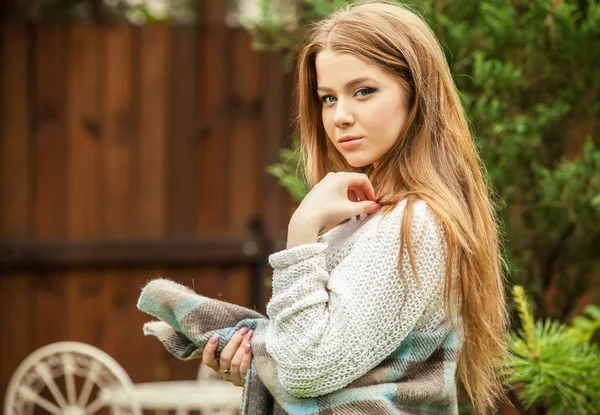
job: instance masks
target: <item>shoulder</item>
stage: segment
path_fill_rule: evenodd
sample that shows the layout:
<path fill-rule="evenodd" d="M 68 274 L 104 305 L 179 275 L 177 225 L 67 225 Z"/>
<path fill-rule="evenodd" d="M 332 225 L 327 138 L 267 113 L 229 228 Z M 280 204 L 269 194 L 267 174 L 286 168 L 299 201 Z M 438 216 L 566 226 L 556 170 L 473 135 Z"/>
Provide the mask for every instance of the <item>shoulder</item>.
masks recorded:
<path fill-rule="evenodd" d="M 364 226 L 364 236 L 368 238 L 381 238 L 393 241 L 399 246 L 402 245 L 402 236 L 410 237 L 412 242 L 420 242 L 428 244 L 444 245 L 445 237 L 445 233 L 433 210 L 425 201 L 421 200 L 414 202 L 409 206 L 407 200 L 403 200 L 394 206 L 373 216 Z M 403 235 L 402 228 L 405 217 L 409 221 L 409 235 Z"/>
<path fill-rule="evenodd" d="M 426 227 L 437 227 L 437 222 L 432 210 L 425 201 L 419 200 L 409 205 L 407 200 L 402 200 L 395 205 L 382 210 L 380 214 L 374 215 L 373 220 L 379 228 L 395 229 L 399 232 L 403 221 L 406 215 L 410 215 L 409 219 L 411 223 L 411 230 L 417 230 Z"/>
<path fill-rule="evenodd" d="M 441 227 L 438 220 L 437 220 L 433 211 L 424 200 L 420 200 L 415 202 L 412 210 L 411 229 L 413 231 L 417 231 L 431 230 L 440 231 Z"/>

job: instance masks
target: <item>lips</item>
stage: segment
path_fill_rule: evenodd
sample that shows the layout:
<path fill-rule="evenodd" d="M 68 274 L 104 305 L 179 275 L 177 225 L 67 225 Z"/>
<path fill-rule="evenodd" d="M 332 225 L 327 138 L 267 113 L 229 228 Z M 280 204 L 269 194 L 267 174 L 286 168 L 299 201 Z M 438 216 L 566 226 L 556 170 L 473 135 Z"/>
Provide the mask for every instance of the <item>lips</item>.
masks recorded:
<path fill-rule="evenodd" d="M 353 150 L 360 148 L 363 138 L 361 137 L 344 137 L 338 141 L 338 144 L 341 149 L 348 150 L 348 151 Z"/>
<path fill-rule="evenodd" d="M 338 143 L 342 143 L 360 139 L 363 137 L 353 136 L 345 136 L 338 140 Z"/>

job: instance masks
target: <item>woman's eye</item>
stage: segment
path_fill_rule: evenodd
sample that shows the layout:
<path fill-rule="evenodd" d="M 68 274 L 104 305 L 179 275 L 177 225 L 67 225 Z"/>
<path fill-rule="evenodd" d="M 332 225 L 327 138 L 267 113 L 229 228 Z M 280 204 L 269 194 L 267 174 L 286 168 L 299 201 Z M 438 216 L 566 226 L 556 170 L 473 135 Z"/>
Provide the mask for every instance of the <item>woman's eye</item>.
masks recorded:
<path fill-rule="evenodd" d="M 328 96 L 323 96 L 319 98 L 320 101 L 326 104 L 329 104 L 333 102 L 334 99 L 335 101 L 335 97 L 334 97 L 330 95 L 326 95 Z"/>
<path fill-rule="evenodd" d="M 356 91 L 355 95 L 359 97 L 365 97 L 375 92 L 375 89 L 373 88 L 368 88 L 364 87 L 366 88 L 360 88 L 360 89 Z"/>

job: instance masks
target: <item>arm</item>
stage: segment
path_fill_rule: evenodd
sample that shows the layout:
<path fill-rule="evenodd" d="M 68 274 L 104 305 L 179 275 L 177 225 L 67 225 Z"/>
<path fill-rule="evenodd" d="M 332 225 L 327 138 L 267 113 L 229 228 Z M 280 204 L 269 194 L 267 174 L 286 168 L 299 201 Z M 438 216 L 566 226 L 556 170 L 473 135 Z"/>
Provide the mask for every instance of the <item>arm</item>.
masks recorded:
<path fill-rule="evenodd" d="M 357 240 L 350 253 L 330 274 L 326 271 L 324 250 L 328 246 L 323 242 L 301 245 L 272 255 L 269 260 L 274 269 L 273 280 L 273 296 L 266 309 L 270 319 L 267 336 L 267 349 L 277 364 L 279 378 L 284 388 L 293 395 L 299 397 L 319 396 L 342 388 L 375 367 L 393 351 L 412 329 L 433 297 L 442 293 L 445 265 L 445 245 L 438 226 L 423 202 L 416 205 L 412 225 L 412 243 L 418 276 L 422 284 L 419 290 L 411 270 L 407 252 L 403 253 L 403 267 L 407 285 L 403 285 L 397 268 L 400 243 L 400 227 L 404 203 L 399 206 L 383 220 L 375 234 Z M 402 307 L 406 293 L 406 303 Z"/>

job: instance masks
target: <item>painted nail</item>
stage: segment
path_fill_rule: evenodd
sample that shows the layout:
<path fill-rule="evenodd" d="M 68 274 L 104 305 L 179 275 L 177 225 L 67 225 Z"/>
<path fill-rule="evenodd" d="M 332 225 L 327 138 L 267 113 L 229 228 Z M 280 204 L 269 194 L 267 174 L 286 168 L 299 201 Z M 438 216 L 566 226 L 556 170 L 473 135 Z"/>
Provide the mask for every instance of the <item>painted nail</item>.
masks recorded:
<path fill-rule="evenodd" d="M 248 329 L 247 327 L 243 327 L 239 332 L 240 335 L 243 336 L 247 333 Z"/>
<path fill-rule="evenodd" d="M 244 352 L 246 355 L 250 353 L 251 349 L 251 344 L 249 343 L 247 344 L 246 344 L 245 348 L 246 346 L 246 348 Z"/>
<path fill-rule="evenodd" d="M 210 342 L 211 344 L 215 344 L 218 340 L 220 336 L 218 333 L 216 333 L 211 337 Z"/>
<path fill-rule="evenodd" d="M 250 330 L 246 336 L 246 338 L 249 342 L 252 338 L 254 333 L 254 330 Z"/>

